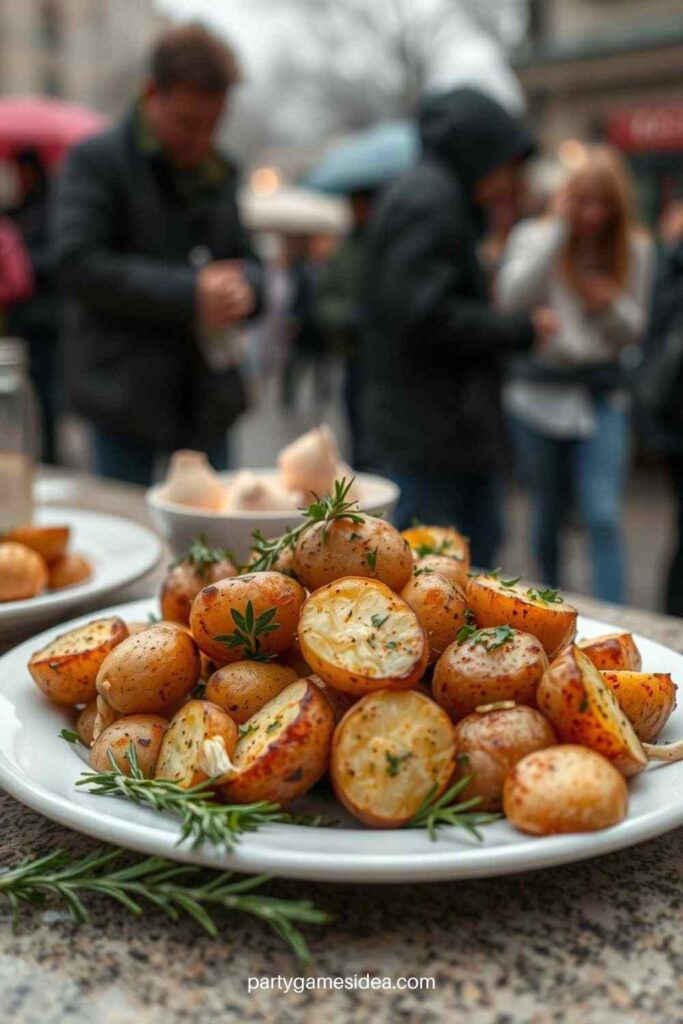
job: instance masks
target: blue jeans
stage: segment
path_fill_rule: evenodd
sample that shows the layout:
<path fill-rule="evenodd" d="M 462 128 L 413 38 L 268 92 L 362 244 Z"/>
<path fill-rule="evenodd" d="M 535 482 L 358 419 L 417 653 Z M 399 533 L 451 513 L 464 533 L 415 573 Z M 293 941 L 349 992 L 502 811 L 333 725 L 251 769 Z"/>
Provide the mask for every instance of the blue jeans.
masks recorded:
<path fill-rule="evenodd" d="M 401 487 L 401 497 L 393 518 L 400 530 L 410 526 L 413 518 L 427 524 L 455 526 L 470 539 L 473 565 L 490 569 L 495 565 L 496 553 L 502 538 L 502 484 L 495 473 L 453 472 L 438 478 L 408 475 L 388 469 L 386 474 Z"/>
<path fill-rule="evenodd" d="M 616 603 L 624 601 L 624 561 L 621 522 L 621 515 L 629 468 L 630 442 L 629 415 L 617 400 L 607 397 L 595 401 L 598 425 L 594 436 L 588 439 L 560 440 L 539 433 L 513 417 L 510 422 L 525 484 L 529 490 L 532 504 L 531 546 L 544 582 L 552 586 L 558 586 L 560 554 L 560 534 L 566 512 L 573 496 L 590 542 L 593 592 L 600 599 Z"/>
<path fill-rule="evenodd" d="M 157 459 L 169 454 L 150 444 L 114 435 L 95 429 L 93 433 L 93 472 L 100 476 L 109 477 L 143 486 L 149 486 L 153 481 L 154 470 Z M 207 451 L 208 458 L 215 470 L 222 471 L 228 468 L 228 447 L 227 438 L 223 441 L 212 445 Z"/>

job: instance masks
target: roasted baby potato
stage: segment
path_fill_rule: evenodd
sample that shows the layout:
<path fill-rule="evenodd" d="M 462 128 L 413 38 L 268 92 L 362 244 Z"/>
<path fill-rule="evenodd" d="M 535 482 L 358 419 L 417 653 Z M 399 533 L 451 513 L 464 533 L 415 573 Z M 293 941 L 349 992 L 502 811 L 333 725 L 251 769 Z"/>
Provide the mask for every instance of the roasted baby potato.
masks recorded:
<path fill-rule="evenodd" d="M 233 720 L 224 710 L 208 700 L 190 700 L 175 714 L 164 735 L 156 764 L 155 777 L 175 782 L 183 788 L 188 788 L 213 777 L 220 777 L 233 772 L 232 759 L 238 737 L 238 728 Z"/>
<path fill-rule="evenodd" d="M 119 617 L 109 617 L 96 620 L 58 636 L 45 647 L 33 654 L 28 664 L 29 673 L 43 693 L 56 703 L 71 706 L 91 701 L 95 698 L 97 673 L 107 657 L 128 635 L 126 624 Z"/>
<path fill-rule="evenodd" d="M 466 574 L 470 567 L 470 550 L 468 540 L 454 528 L 434 525 L 430 526 L 422 524 L 402 531 L 402 536 L 408 541 L 416 562 L 428 556 L 446 557 L 459 563 L 462 569 Z"/>
<path fill-rule="evenodd" d="M 109 756 L 110 751 L 119 769 L 128 775 L 132 774 L 128 755 L 128 751 L 131 743 L 135 749 L 139 768 L 145 777 L 153 777 L 155 766 L 166 728 L 168 724 L 165 718 L 152 714 L 137 714 L 122 717 L 106 728 L 94 742 L 90 754 L 90 763 L 93 770 L 99 772 L 112 771 L 112 766 Z"/>
<path fill-rule="evenodd" d="M 602 678 L 613 693 L 641 742 L 652 742 L 659 734 L 675 708 L 677 687 L 668 673 L 648 673 L 636 671 L 601 671 Z"/>
<path fill-rule="evenodd" d="M 298 634 L 300 646 L 305 659 L 313 671 L 332 687 L 354 695 L 363 695 L 383 688 L 408 689 L 422 678 L 429 660 L 429 644 L 415 612 L 386 585 L 378 581 L 357 577 L 346 577 L 319 589 L 309 596 L 302 608 Z"/>
<path fill-rule="evenodd" d="M 290 667 L 297 673 L 297 677 L 301 677 L 308 676 L 311 671 L 304 658 L 299 644 L 298 637 L 296 637 L 291 647 L 278 656 L 279 662 Z"/>
<path fill-rule="evenodd" d="M 243 724 L 257 711 L 299 677 L 292 668 L 271 662 L 259 662 L 251 660 L 244 660 L 223 666 L 215 671 L 208 680 L 205 692 L 205 698 L 223 709 L 239 724 Z"/>
<path fill-rule="evenodd" d="M 328 701 L 332 709 L 336 724 L 340 721 L 346 712 L 354 703 L 356 699 L 351 695 L 332 687 L 318 676 L 314 674 L 310 674 L 308 678 L 323 694 Z"/>
<path fill-rule="evenodd" d="M 558 745 L 529 754 L 514 766 L 505 781 L 503 795 L 503 808 L 505 816 L 519 830 L 536 835 L 595 831 L 615 825 L 624 819 L 627 811 L 628 796 L 625 780 L 613 764 L 596 751 L 577 745 Z"/>
<path fill-rule="evenodd" d="M 548 665 L 548 659 L 540 642 L 536 637 L 507 626 L 499 626 L 466 633 L 447 647 L 435 666 L 432 687 L 433 697 L 455 721 L 464 717 L 481 705 L 510 700 L 533 707 L 536 705 L 536 692 L 542 676 Z"/>
<path fill-rule="evenodd" d="M 383 519 L 363 515 L 360 522 L 349 519 L 336 519 L 329 523 L 319 523 L 302 533 L 296 545 L 294 553 L 294 566 L 297 577 L 309 590 L 314 590 L 345 576 L 366 577 L 379 580 L 398 593 L 410 579 L 413 569 L 413 561 L 409 546 L 394 527 Z"/>
<path fill-rule="evenodd" d="M 505 624 L 531 634 L 539 639 L 550 658 L 575 638 L 576 630 L 577 610 L 560 599 L 556 590 L 526 587 L 513 580 L 502 579 L 497 575 L 490 574 L 469 577 L 466 589 L 466 597 L 478 627 L 493 627 Z"/>
<path fill-rule="evenodd" d="M 67 525 L 49 526 L 37 526 L 28 525 L 12 530 L 1 539 L 17 542 L 28 547 L 40 555 L 45 561 L 49 562 L 57 559 L 64 555 L 69 541 L 70 529 Z"/>
<path fill-rule="evenodd" d="M 414 572 L 419 574 L 426 573 L 437 573 L 460 587 L 464 594 L 468 579 L 468 570 L 460 560 L 443 555 L 427 555 L 416 560 Z"/>
<path fill-rule="evenodd" d="M 121 713 L 112 708 L 102 696 L 98 694 L 95 699 L 95 714 L 93 724 L 92 741 L 96 740 L 101 733 L 110 725 L 121 717 Z"/>
<path fill-rule="evenodd" d="M 454 726 L 458 766 L 456 775 L 460 778 L 469 777 L 470 781 L 459 795 L 459 799 L 481 798 L 476 810 L 495 812 L 501 810 L 503 787 L 508 771 L 527 754 L 557 744 L 557 738 L 549 722 L 535 709 L 519 705 L 497 709 L 469 714 Z"/>
<path fill-rule="evenodd" d="M 294 566 L 294 551 L 293 547 L 284 547 L 276 556 L 270 567 L 271 570 L 277 571 L 296 579 L 296 574 Z M 260 556 L 258 552 L 254 551 L 251 555 L 245 571 L 250 571 L 250 567 Z"/>
<path fill-rule="evenodd" d="M 94 726 L 97 713 L 97 702 L 95 698 L 87 704 L 79 713 L 76 722 L 76 732 L 81 742 L 86 746 L 91 746 L 94 738 Z"/>
<path fill-rule="evenodd" d="M 195 541 L 184 558 L 171 566 L 162 583 L 160 598 L 161 613 L 164 619 L 188 625 L 193 600 L 203 588 L 222 579 L 237 575 L 237 570 L 227 553 L 221 549 L 210 548 L 201 541 Z"/>
<path fill-rule="evenodd" d="M 445 649 L 455 638 L 459 630 L 466 622 L 468 608 L 464 596 L 459 587 L 437 573 L 418 572 L 412 576 L 399 595 L 413 608 L 427 636 L 430 647 L 430 663 L 435 663 Z"/>
<path fill-rule="evenodd" d="M 177 706 L 190 692 L 199 679 L 200 662 L 197 648 L 191 637 L 183 630 L 172 625 L 156 624 L 141 632 L 129 637 L 108 654 L 99 669 L 96 682 L 97 691 L 112 708 L 125 715 L 148 713 L 162 714 Z"/>
<path fill-rule="evenodd" d="M 408 823 L 430 793 L 436 798 L 444 791 L 453 775 L 456 750 L 453 727 L 447 715 L 430 699 L 417 692 L 383 690 L 364 697 L 351 707 L 335 730 L 332 750 L 331 777 L 337 797 L 355 817 L 373 828 L 398 828 Z"/>
<path fill-rule="evenodd" d="M 300 679 L 288 686 L 252 716 L 241 728 L 233 760 L 237 774 L 220 788 L 227 802 L 246 803 L 263 800 L 286 804 L 303 794 L 315 784 L 328 768 L 332 735 L 335 723 L 332 709 L 320 690 L 309 679 Z"/>
<path fill-rule="evenodd" d="M 625 632 L 617 632 L 596 637 L 580 640 L 576 644 L 589 658 L 598 669 L 615 671 L 628 670 L 639 671 L 642 666 L 641 654 L 631 633 Z"/>
<path fill-rule="evenodd" d="M 298 582 L 280 572 L 255 572 L 222 580 L 201 590 L 194 600 L 190 620 L 192 634 L 202 651 L 220 664 L 243 660 L 256 654 L 277 655 L 292 646 L 296 634 L 300 610 L 305 598 L 305 592 Z"/>
<path fill-rule="evenodd" d="M 642 771 L 648 760 L 639 740 L 615 696 L 589 658 L 577 646 L 571 645 L 557 658 L 543 675 L 537 691 L 537 707 L 548 718 L 562 742 L 590 747 L 606 757 L 627 777 Z"/>
<path fill-rule="evenodd" d="M 0 543 L 0 602 L 22 600 L 35 597 L 42 593 L 47 585 L 48 577 L 47 565 L 42 557 L 29 547 L 13 541 Z"/>
<path fill-rule="evenodd" d="M 61 589 L 81 583 L 90 578 L 92 574 L 92 566 L 86 557 L 77 553 L 67 553 L 48 563 L 48 588 L 53 589 Z"/>

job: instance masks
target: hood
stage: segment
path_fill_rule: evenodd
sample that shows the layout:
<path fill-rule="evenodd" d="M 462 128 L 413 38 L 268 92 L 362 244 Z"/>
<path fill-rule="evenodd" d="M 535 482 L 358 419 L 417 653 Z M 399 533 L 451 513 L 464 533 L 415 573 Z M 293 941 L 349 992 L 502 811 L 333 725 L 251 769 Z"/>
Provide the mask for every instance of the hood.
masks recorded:
<path fill-rule="evenodd" d="M 490 171 L 511 159 L 525 159 L 534 153 L 534 145 L 528 128 L 522 119 L 514 116 L 495 100 L 473 88 L 459 88 L 425 99 L 418 116 L 418 124 L 424 151 L 435 153 L 447 163 L 469 193 L 477 180 Z"/>

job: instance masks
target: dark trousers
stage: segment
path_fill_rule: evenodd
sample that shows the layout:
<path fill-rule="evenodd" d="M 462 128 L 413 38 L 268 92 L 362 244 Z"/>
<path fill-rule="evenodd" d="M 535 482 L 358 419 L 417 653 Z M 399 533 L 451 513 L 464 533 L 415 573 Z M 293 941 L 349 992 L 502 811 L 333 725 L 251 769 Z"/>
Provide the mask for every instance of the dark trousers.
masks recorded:
<path fill-rule="evenodd" d="M 148 443 L 114 435 L 95 429 L 93 433 L 93 470 L 97 475 L 108 477 L 143 486 L 149 486 L 153 481 L 156 460 L 169 454 Z M 206 452 L 212 467 L 220 472 L 228 468 L 228 446 L 227 439 L 213 444 Z"/>
<path fill-rule="evenodd" d="M 683 453 L 670 456 L 669 465 L 671 482 L 676 504 L 675 517 L 675 528 L 676 534 L 674 554 L 668 571 L 665 595 L 665 610 L 667 614 L 683 617 Z"/>

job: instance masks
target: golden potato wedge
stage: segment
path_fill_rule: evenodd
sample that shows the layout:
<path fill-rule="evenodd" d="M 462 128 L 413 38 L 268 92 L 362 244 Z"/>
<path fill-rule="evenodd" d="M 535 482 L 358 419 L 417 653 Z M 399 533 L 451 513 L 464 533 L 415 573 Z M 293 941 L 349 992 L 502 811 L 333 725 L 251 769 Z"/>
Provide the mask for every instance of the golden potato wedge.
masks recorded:
<path fill-rule="evenodd" d="M 358 522 L 348 519 L 338 519 L 328 523 L 319 523 L 302 533 L 294 549 L 294 567 L 298 580 L 311 591 L 346 576 L 365 577 L 379 580 L 396 592 L 400 591 L 410 578 L 413 570 L 413 560 L 408 544 L 390 523 L 372 516 L 362 516 L 362 521 Z"/>
<path fill-rule="evenodd" d="M 578 640 L 577 645 L 589 658 L 598 669 L 615 671 L 624 670 L 640 671 L 642 664 L 642 660 L 640 652 L 631 633 L 625 632 L 616 632 L 595 637 Z"/>
<path fill-rule="evenodd" d="M 233 760 L 237 775 L 221 787 L 221 793 L 228 802 L 243 803 L 265 800 L 285 805 L 304 793 L 319 780 L 328 768 L 332 735 L 334 728 L 334 716 L 329 703 L 320 690 L 308 679 L 300 679 L 288 686 L 252 716 L 241 728 Z"/>
<path fill-rule="evenodd" d="M 208 700 L 190 700 L 175 714 L 164 735 L 156 764 L 155 777 L 175 782 L 183 788 L 189 788 L 211 778 L 233 772 L 232 760 L 238 737 L 238 728 L 232 718 L 224 710 Z"/>
<path fill-rule="evenodd" d="M 244 660 L 223 666 L 215 671 L 208 680 L 205 692 L 205 698 L 223 709 L 239 724 L 243 724 L 257 711 L 299 677 L 291 667 L 270 662 L 259 662 L 251 660 Z"/>
<path fill-rule="evenodd" d="M 542 676 L 549 664 L 542 643 L 535 637 L 506 625 L 473 631 L 463 630 L 461 637 L 448 646 L 435 666 L 432 684 L 433 697 L 455 721 L 474 711 L 478 706 L 508 700 L 534 707 L 536 703 L 536 692 Z"/>
<path fill-rule="evenodd" d="M 96 680 L 99 669 L 108 656 L 129 634 L 123 620 L 117 617 L 109 617 L 94 620 L 85 625 L 59 635 L 45 647 L 33 654 L 28 664 L 29 673 L 43 693 L 55 703 L 71 706 L 92 701 L 96 695 Z"/>
<path fill-rule="evenodd" d="M 128 754 L 130 744 L 134 747 L 139 767 L 144 776 L 148 778 L 153 777 L 156 763 L 168 723 L 166 719 L 160 716 L 151 714 L 136 714 L 122 717 L 106 728 L 93 743 L 90 755 L 90 763 L 93 770 L 99 772 L 112 771 L 110 751 L 119 769 L 127 775 L 132 774 Z"/>
<path fill-rule="evenodd" d="M 305 592 L 298 582 L 282 573 L 269 571 L 251 573 L 222 580 L 201 590 L 193 602 L 190 620 L 192 633 L 201 650 L 220 664 L 235 662 L 257 655 L 277 655 L 291 647 L 295 639 L 300 610 L 305 598 Z"/>
<path fill-rule="evenodd" d="M 416 560 L 414 574 L 436 573 L 460 587 L 464 594 L 468 579 L 468 569 L 462 561 L 443 555 L 427 555 Z"/>
<path fill-rule="evenodd" d="M 577 610 L 563 600 L 555 590 L 527 587 L 514 580 L 507 580 L 497 575 L 486 574 L 469 577 L 465 595 L 478 627 L 493 627 L 505 624 L 538 637 L 550 659 L 575 638 L 576 631 Z"/>
<path fill-rule="evenodd" d="M 91 746 L 94 738 L 94 726 L 97 713 L 97 702 L 95 698 L 87 704 L 79 713 L 76 722 L 76 732 L 81 742 L 86 746 Z"/>
<path fill-rule="evenodd" d="M 653 741 L 661 731 L 675 708 L 677 687 L 668 673 L 650 673 L 625 671 L 601 671 L 602 678 L 615 696 L 621 708 L 631 723 L 636 734 L 643 743 Z"/>
<path fill-rule="evenodd" d="M 97 674 L 96 689 L 112 708 L 125 715 L 148 713 L 162 714 L 176 707 L 190 692 L 199 679 L 199 653 L 193 639 L 182 629 L 171 626 L 157 624 L 129 637 L 111 651 L 103 661 Z"/>
<path fill-rule="evenodd" d="M 611 761 L 626 777 L 642 771 L 647 762 L 646 754 L 628 719 L 622 710 L 615 696 L 589 658 L 577 646 L 573 645 L 562 652 L 543 675 L 537 691 L 537 707 L 549 719 L 562 743 L 577 744 L 594 749 Z"/>
<path fill-rule="evenodd" d="M 505 780 L 503 795 L 503 810 L 510 823 L 522 831 L 536 835 L 543 835 L 600 830 L 618 824 L 626 816 L 628 800 L 627 788 L 624 778 L 611 762 L 594 750 L 578 745 L 557 745 L 527 755 L 514 766 Z"/>
<path fill-rule="evenodd" d="M 169 570 L 162 583 L 160 598 L 161 613 L 164 619 L 189 625 L 192 603 L 197 594 L 206 586 L 237 574 L 237 569 L 226 553 L 219 549 L 213 549 L 196 541 L 184 559 L 174 564 Z"/>
<path fill-rule="evenodd" d="M 69 525 L 43 526 L 26 525 L 12 530 L 1 539 L 22 544 L 36 552 L 47 562 L 57 559 L 64 555 L 67 547 L 70 535 Z"/>
<path fill-rule="evenodd" d="M 468 539 L 454 528 L 434 525 L 425 525 L 421 524 L 402 531 L 402 536 L 407 540 L 416 561 L 432 556 L 449 558 L 459 563 L 462 570 L 466 573 L 470 567 L 470 549 Z"/>
<path fill-rule="evenodd" d="M 335 730 L 332 749 L 331 778 L 337 797 L 352 814 L 364 823 L 375 828 L 398 828 L 408 823 L 431 792 L 435 798 L 445 790 L 454 772 L 456 747 L 453 727 L 447 715 L 430 699 L 415 691 L 397 691 L 383 690 L 369 695 L 354 703 Z"/>
<path fill-rule="evenodd" d="M 80 554 L 68 552 L 51 561 L 48 565 L 48 588 L 53 589 L 61 589 L 79 584 L 89 579 L 92 575 L 92 565 L 86 557 Z"/>
<path fill-rule="evenodd" d="M 446 648 L 455 638 L 460 629 L 466 623 L 468 610 L 464 595 L 460 587 L 437 573 L 416 572 L 399 594 L 403 600 L 413 608 L 427 636 L 430 647 L 430 664 L 434 664 Z"/>
<path fill-rule="evenodd" d="M 454 730 L 458 765 L 456 773 L 457 778 L 469 777 L 469 782 L 459 795 L 462 800 L 478 797 L 480 801 L 476 810 L 491 812 L 501 811 L 503 786 L 510 769 L 527 754 L 557 744 L 557 738 L 549 722 L 535 709 L 521 705 L 494 709 L 489 711 L 475 711 L 457 723 Z"/>
<path fill-rule="evenodd" d="M 38 596 L 44 591 L 48 580 L 48 570 L 44 559 L 32 549 L 19 543 L 7 541 L 0 544 L 0 602 L 23 600 Z"/>
<path fill-rule="evenodd" d="M 408 689 L 422 678 L 429 660 L 429 644 L 414 610 L 387 586 L 379 581 L 347 576 L 319 589 L 309 596 L 302 608 L 298 634 L 300 646 L 306 662 L 316 674 L 332 687 L 359 696 L 384 688 Z"/>

